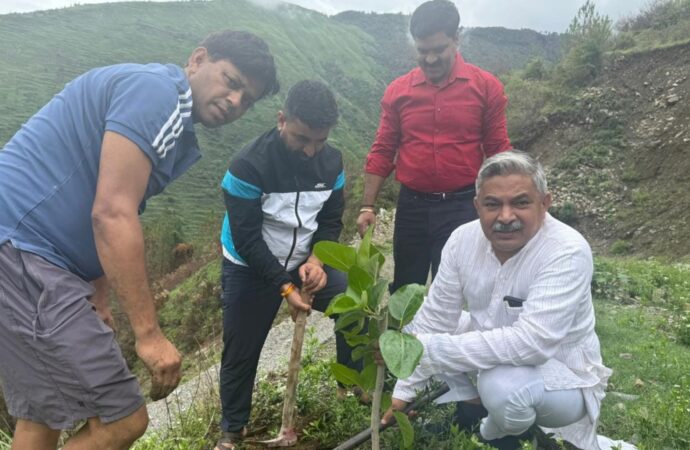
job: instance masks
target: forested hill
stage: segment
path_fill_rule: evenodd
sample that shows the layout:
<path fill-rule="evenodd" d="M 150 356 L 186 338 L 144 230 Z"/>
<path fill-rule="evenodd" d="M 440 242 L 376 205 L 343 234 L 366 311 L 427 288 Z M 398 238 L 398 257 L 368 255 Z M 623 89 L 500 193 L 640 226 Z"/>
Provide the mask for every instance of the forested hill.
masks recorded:
<path fill-rule="evenodd" d="M 464 58 L 471 63 L 498 74 L 522 67 L 531 60 L 538 58 L 549 64 L 554 64 L 560 58 L 561 48 L 561 36 L 556 33 L 543 34 L 529 29 L 516 30 L 499 27 L 480 27 L 476 28 L 463 28 L 461 33 L 460 48 Z M 409 24 L 409 16 L 401 14 L 382 14 L 347 11 L 332 17 L 337 21 L 357 26 L 372 36 L 376 42 L 374 53 L 376 61 L 388 70 L 391 79 L 415 67 L 414 52 L 408 32 Z"/>
<path fill-rule="evenodd" d="M 209 32 L 231 28 L 253 31 L 265 39 L 276 57 L 283 90 L 276 97 L 262 101 L 240 121 L 218 130 L 198 130 L 204 157 L 191 172 L 150 203 L 146 216 L 149 220 L 163 210 L 172 210 L 195 230 L 199 224 L 212 219 L 209 210 L 222 210 L 219 182 L 231 157 L 244 143 L 273 125 L 287 88 L 299 79 L 316 78 L 324 80 L 336 91 L 342 111 L 340 123 L 332 135 L 332 143 L 344 152 L 351 182 L 359 177 L 363 158 L 372 140 L 377 123 L 380 98 L 386 83 L 415 65 L 407 29 L 408 15 L 345 13 L 331 17 L 296 6 L 284 5 L 266 9 L 244 0 L 216 0 L 210 1 L 158 3 L 136 2 L 84 5 L 33 13 L 0 15 L 0 94 L 4 112 L 0 117 L 0 145 L 4 144 L 21 125 L 69 81 L 90 68 L 123 62 L 160 62 L 184 65 L 190 52 Z M 463 36 L 463 50 L 470 60 L 481 65 L 492 60 L 520 66 L 536 53 L 548 59 L 543 43 L 552 48 L 552 39 L 533 32 L 496 29 L 474 29 Z M 512 43 L 506 52 L 498 42 Z"/>

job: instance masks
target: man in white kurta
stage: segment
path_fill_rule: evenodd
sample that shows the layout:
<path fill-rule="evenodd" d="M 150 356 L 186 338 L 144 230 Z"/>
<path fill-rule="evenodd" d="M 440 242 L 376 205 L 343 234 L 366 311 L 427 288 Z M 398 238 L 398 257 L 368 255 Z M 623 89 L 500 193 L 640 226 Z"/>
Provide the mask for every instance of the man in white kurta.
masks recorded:
<path fill-rule="evenodd" d="M 525 432 L 533 423 L 548 428 L 580 448 L 596 450 L 596 424 L 610 371 L 602 363 L 590 290 L 593 265 L 590 247 L 581 234 L 546 213 L 552 201 L 541 168 L 532 158 L 522 152 L 508 152 L 488 159 L 480 170 L 475 203 L 481 219 L 455 229 L 443 250 L 440 268 L 424 304 L 406 331 L 414 333 L 424 346 L 424 353 L 415 374 L 395 385 L 393 408 L 402 408 L 434 376 L 447 382 L 455 392 L 455 400 L 481 399 L 490 414 L 481 422 L 481 434 L 488 441 Z M 463 309 L 470 312 L 471 330 L 456 334 Z M 477 386 L 469 382 L 468 375 L 477 374 Z"/>

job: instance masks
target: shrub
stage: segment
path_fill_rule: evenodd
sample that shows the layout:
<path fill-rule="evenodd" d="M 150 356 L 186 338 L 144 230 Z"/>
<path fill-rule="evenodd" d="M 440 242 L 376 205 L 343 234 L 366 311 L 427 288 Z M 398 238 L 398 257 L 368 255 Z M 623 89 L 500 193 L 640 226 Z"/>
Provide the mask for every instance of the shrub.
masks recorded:
<path fill-rule="evenodd" d="M 580 9 L 565 34 L 565 57 L 559 64 L 557 68 L 558 77 L 563 85 L 567 87 L 579 87 L 587 84 L 594 80 L 602 68 L 604 52 L 610 48 L 612 43 L 612 28 L 610 19 L 597 13 L 595 9 L 595 5 L 592 0 L 588 0 Z"/>
<path fill-rule="evenodd" d="M 537 57 L 530 60 L 525 66 L 522 72 L 522 78 L 526 80 L 540 80 L 544 78 L 547 73 L 544 63 L 542 59 Z"/>
<path fill-rule="evenodd" d="M 616 255 L 620 255 L 629 254 L 632 249 L 632 245 L 629 241 L 621 240 L 616 240 L 611 246 L 610 250 L 611 254 Z"/>
<path fill-rule="evenodd" d="M 549 211 L 550 214 L 562 222 L 571 225 L 577 222 L 577 210 L 575 205 L 571 202 L 565 202 L 564 204 L 552 206 Z"/>

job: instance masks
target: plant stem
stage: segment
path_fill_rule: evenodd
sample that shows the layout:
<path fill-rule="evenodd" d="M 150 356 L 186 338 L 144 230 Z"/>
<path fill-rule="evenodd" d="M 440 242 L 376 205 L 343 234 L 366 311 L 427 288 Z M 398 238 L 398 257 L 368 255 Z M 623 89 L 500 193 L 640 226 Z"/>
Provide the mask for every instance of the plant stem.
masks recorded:
<path fill-rule="evenodd" d="M 371 422 L 371 426 L 372 434 L 371 438 L 372 442 L 372 450 L 380 450 L 380 441 L 379 428 L 381 419 L 380 414 L 383 387 L 385 379 L 385 365 L 378 365 L 377 370 L 376 381 L 372 399 Z M 387 329 L 388 315 L 387 312 L 382 319 L 378 321 L 379 332 L 382 333 Z"/>

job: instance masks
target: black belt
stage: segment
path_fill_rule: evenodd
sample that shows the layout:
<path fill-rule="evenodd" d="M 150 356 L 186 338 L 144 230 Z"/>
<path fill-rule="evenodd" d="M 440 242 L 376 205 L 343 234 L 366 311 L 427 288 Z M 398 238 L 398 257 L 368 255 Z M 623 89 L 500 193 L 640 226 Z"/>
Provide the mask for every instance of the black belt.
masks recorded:
<path fill-rule="evenodd" d="M 452 200 L 458 200 L 472 198 L 475 196 L 475 189 L 474 185 L 464 187 L 456 191 L 448 192 L 435 192 L 431 193 L 416 191 L 409 188 L 404 185 L 401 185 L 401 194 L 414 199 L 432 202 L 438 202 Z"/>

